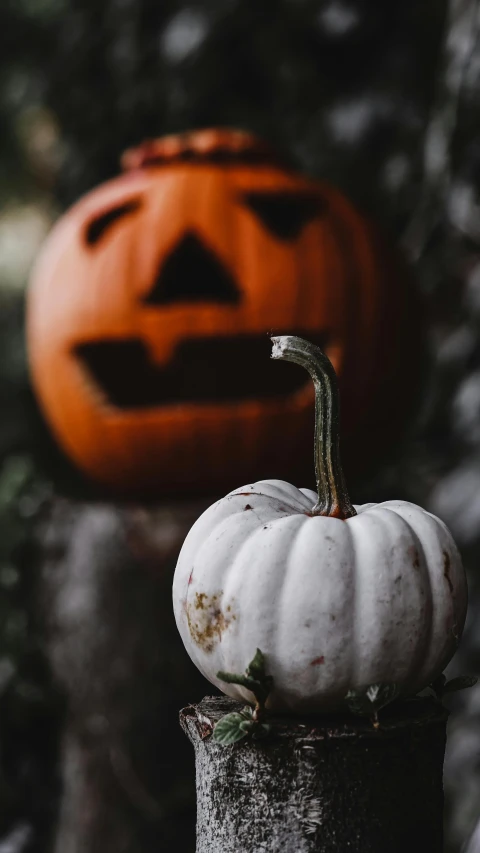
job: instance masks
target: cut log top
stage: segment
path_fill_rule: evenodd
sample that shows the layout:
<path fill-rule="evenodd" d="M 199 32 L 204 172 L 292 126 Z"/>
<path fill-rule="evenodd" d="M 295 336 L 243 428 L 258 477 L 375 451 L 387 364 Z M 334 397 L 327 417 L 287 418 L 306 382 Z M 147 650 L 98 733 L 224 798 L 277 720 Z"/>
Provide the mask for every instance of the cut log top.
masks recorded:
<path fill-rule="evenodd" d="M 442 778 L 447 712 L 438 702 L 426 699 L 397 703 L 379 713 L 379 724 L 376 729 L 370 720 L 345 714 L 310 717 L 271 716 L 271 734 L 259 741 L 246 739 L 227 747 L 217 744 L 212 736 L 215 723 L 226 713 L 241 710 L 242 705 L 225 697 L 206 697 L 201 703 L 184 708 L 180 715 L 181 725 L 195 747 L 197 786 L 197 853 L 349 853 L 404 853 L 409 848 L 428 853 L 442 853 L 443 793 Z"/>
<path fill-rule="evenodd" d="M 346 713 L 299 717 L 284 715 L 268 715 L 268 721 L 271 726 L 270 742 L 302 739 L 306 738 L 322 740 L 329 738 L 349 739 L 356 738 L 362 739 L 369 738 L 376 740 L 401 736 L 407 731 L 412 732 L 437 724 L 444 727 L 448 716 L 448 711 L 441 703 L 429 698 L 417 698 L 409 701 L 395 703 L 379 711 L 379 725 L 376 729 L 369 718 Z M 199 704 L 186 706 L 180 713 L 180 725 L 193 742 L 198 737 L 203 740 L 212 734 L 215 725 L 221 717 L 228 713 L 241 711 L 245 704 L 232 700 L 225 696 L 206 696 Z"/>

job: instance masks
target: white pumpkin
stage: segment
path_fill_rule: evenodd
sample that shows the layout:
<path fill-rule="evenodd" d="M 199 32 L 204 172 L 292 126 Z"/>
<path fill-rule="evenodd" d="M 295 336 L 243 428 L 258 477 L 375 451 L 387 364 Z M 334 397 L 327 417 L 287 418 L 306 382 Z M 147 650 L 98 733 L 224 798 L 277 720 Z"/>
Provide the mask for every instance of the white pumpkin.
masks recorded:
<path fill-rule="evenodd" d="M 466 613 L 467 594 L 465 576 L 457 548 L 444 522 L 414 504 L 399 500 L 353 507 L 346 493 L 338 455 L 336 385 L 332 366 L 319 349 L 295 337 L 274 339 L 274 357 L 298 361 L 312 373 L 317 392 L 316 469 L 320 495 L 279 480 L 265 480 L 239 488 L 214 504 L 194 524 L 183 545 L 175 572 L 173 594 L 176 622 L 188 653 L 205 677 L 231 697 L 252 701 L 252 694 L 242 686 L 224 683 L 217 676 L 218 671 L 242 673 L 259 647 L 265 656 L 267 672 L 273 677 L 273 690 L 266 705 L 272 709 L 311 712 L 341 707 L 348 691 L 376 683 L 395 683 L 401 695 L 413 694 L 434 680 L 452 657 L 461 636 Z"/>

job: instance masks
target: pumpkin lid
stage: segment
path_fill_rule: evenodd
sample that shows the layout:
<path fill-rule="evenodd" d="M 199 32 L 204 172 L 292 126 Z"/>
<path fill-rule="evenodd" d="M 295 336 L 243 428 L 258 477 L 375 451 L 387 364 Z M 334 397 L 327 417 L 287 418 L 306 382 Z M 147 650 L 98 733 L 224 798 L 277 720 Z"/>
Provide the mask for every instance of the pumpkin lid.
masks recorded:
<path fill-rule="evenodd" d="M 121 168 L 126 171 L 163 165 L 178 161 L 225 163 L 272 163 L 279 162 L 280 158 L 267 143 L 252 133 L 241 130 L 225 128 L 208 129 L 189 131 L 156 139 L 147 140 L 138 146 L 126 150 L 121 157 Z"/>

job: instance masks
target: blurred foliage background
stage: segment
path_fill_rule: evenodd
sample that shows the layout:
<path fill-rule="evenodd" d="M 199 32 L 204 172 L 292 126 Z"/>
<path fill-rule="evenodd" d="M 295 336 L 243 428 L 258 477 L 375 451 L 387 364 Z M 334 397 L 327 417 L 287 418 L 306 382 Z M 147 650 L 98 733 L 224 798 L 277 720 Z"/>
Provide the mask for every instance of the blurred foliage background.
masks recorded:
<path fill-rule="evenodd" d="M 402 494 L 438 513 L 450 526 L 461 547 L 469 575 L 471 606 L 465 637 L 451 672 L 480 671 L 480 148 L 480 4 L 474 0 L 409 0 L 393 5 L 378 0 L 180 0 L 3 0 L 0 10 L 0 853 L 48 851 L 60 792 L 58 758 L 64 701 L 50 674 L 38 612 L 38 588 L 32 531 L 53 490 L 44 463 L 45 439 L 29 387 L 23 336 L 23 296 L 32 260 L 55 217 L 80 194 L 117 172 L 121 151 L 145 138 L 195 127 L 227 125 L 252 129 L 267 138 L 303 171 L 339 184 L 361 208 L 387 225 L 416 268 L 418 289 L 425 303 L 429 366 L 421 407 L 405 448 L 364 486 L 362 496 Z M 460 851 L 480 818 L 480 691 L 477 687 L 455 699 L 446 763 L 447 835 L 449 853 Z"/>

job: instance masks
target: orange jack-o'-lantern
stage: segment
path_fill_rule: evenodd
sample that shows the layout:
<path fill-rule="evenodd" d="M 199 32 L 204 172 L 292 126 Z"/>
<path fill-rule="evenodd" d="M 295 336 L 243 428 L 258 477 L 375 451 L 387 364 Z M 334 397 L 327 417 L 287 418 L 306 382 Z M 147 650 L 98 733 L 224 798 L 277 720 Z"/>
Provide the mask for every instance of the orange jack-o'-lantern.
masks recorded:
<path fill-rule="evenodd" d="M 406 308 L 406 284 L 368 221 L 333 187 L 306 179 L 277 162 L 266 145 L 248 133 L 228 130 L 206 130 L 155 140 L 123 155 L 124 174 L 90 192 L 61 218 L 47 241 L 34 270 L 28 305 L 28 341 L 33 382 L 47 419 L 61 446 L 85 473 L 118 494 L 159 496 L 183 492 L 221 492 L 241 482 L 279 474 L 289 479 L 310 470 L 313 388 L 296 366 L 279 371 L 269 358 L 270 334 L 297 334 L 323 346 L 340 376 L 345 437 L 354 436 L 370 417 L 370 442 L 378 446 L 386 420 L 372 415 L 389 379 Z M 402 393 L 395 387 L 395 400 L 402 401 Z M 240 354 L 239 341 L 248 342 Z"/>

